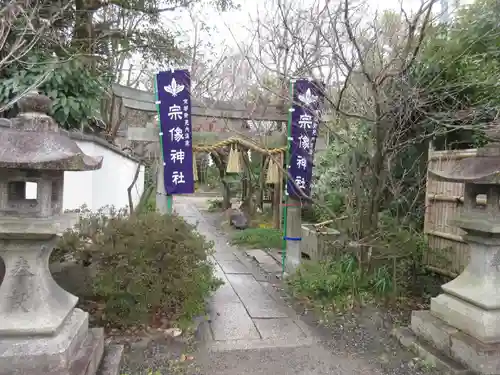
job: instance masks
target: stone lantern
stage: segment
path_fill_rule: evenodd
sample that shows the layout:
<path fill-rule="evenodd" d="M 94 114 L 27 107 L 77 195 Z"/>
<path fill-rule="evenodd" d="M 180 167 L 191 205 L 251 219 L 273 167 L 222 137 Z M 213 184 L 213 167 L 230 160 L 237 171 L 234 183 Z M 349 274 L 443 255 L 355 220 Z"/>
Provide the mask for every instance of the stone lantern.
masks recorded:
<path fill-rule="evenodd" d="M 442 286 L 443 293 L 432 299 L 430 311 L 413 311 L 411 326 L 412 332 L 405 332 L 408 339 L 410 333 L 416 337 L 415 345 L 427 352 L 426 346 L 418 343 L 430 344 L 429 354 L 436 350 L 450 360 L 449 365 L 459 364 L 480 374 L 500 374 L 500 185 L 500 143 L 492 143 L 479 150 L 476 157 L 459 160 L 448 171 L 429 171 L 434 177 L 443 181 L 458 182 L 465 184 L 464 202 L 461 214 L 450 222 L 466 232 L 464 239 L 470 245 L 470 260 L 468 265 L 458 277 Z M 486 195 L 486 205 L 478 205 L 477 195 Z M 495 131 L 489 135 L 497 139 Z"/>
<path fill-rule="evenodd" d="M 93 158 L 85 155 L 74 141 L 60 131 L 56 122 L 48 115 L 51 105 L 51 99 L 37 93 L 30 93 L 19 101 L 20 115 L 10 120 L 3 120 L 0 129 L 0 255 L 5 265 L 4 279 L 0 286 L 0 375 L 22 375 L 48 374 L 59 375 L 80 374 L 91 375 L 95 374 L 103 356 L 104 346 L 103 329 L 88 329 L 88 313 L 75 308 L 78 298 L 64 290 L 54 281 L 49 270 L 49 257 L 59 235 L 77 222 L 75 214 L 62 213 L 64 171 L 80 171 L 100 169 L 103 158 Z"/>

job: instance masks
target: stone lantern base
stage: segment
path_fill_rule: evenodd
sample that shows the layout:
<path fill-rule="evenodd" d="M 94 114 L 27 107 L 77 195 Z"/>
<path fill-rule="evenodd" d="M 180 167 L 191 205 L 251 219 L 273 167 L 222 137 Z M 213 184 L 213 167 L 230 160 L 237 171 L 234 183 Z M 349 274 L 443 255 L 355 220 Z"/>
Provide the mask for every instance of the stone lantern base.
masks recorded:
<path fill-rule="evenodd" d="M 469 234 L 463 237 L 470 245 L 470 262 L 462 274 L 442 287 L 444 293 L 431 300 L 431 311 L 413 311 L 410 328 L 399 329 L 396 333 L 402 344 L 411 348 L 438 366 L 443 366 L 452 373 L 467 374 L 500 375 L 500 231 L 488 229 L 488 233 L 479 233 L 477 229 L 474 231 L 468 226 Z"/>
<path fill-rule="evenodd" d="M 104 338 L 104 332 L 102 328 L 88 329 L 88 313 L 75 308 L 70 314 L 56 335 L 32 337 L 14 337 L 10 338 L 2 337 L 0 341 L 0 375 L 38 375 L 42 374 L 61 375 L 119 375 L 119 369 L 122 355 L 123 347 L 118 345 L 105 347 Z"/>
<path fill-rule="evenodd" d="M 435 366 L 448 374 L 472 375 L 473 374 L 496 375 L 500 374 L 500 343 L 485 343 L 448 324 L 441 319 L 434 316 L 431 311 L 413 311 L 411 319 L 411 326 L 397 329 L 393 332 L 402 345 L 415 352 L 428 363 Z"/>

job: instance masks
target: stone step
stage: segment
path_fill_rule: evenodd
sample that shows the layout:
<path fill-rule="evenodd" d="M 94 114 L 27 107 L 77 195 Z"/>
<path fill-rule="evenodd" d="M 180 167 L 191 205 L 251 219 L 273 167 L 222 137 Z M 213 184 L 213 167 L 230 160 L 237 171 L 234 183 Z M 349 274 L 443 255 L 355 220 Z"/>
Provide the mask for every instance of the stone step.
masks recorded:
<path fill-rule="evenodd" d="M 95 375 L 96 373 L 102 358 L 104 350 L 104 330 L 101 328 L 94 328 L 89 330 L 86 338 L 83 342 L 72 362 L 69 370 L 69 374 L 74 375 Z"/>
<path fill-rule="evenodd" d="M 124 345 L 108 344 L 105 348 L 103 357 L 96 375 L 120 375 L 120 371 L 124 350 Z"/>
<path fill-rule="evenodd" d="M 392 334 L 398 339 L 401 345 L 411 350 L 431 366 L 436 368 L 441 371 L 446 375 L 473 375 L 473 372 L 469 370 L 462 365 L 445 355 L 440 351 L 428 343 L 416 336 L 410 328 L 406 327 L 400 327 L 393 330 Z"/>
<path fill-rule="evenodd" d="M 299 340 L 289 340 L 282 338 L 274 338 L 255 340 L 237 340 L 213 341 L 205 344 L 206 349 L 211 352 L 229 352 L 251 350 L 273 349 L 288 348 L 310 347 L 316 344 L 318 341 L 311 337 L 305 337 Z"/>
<path fill-rule="evenodd" d="M 430 311 L 424 310 L 422 311 L 413 311 L 411 321 L 411 331 L 424 342 L 430 343 L 435 348 L 448 357 L 463 364 L 472 370 L 480 374 L 487 375 L 496 375 L 500 374 L 500 343 L 485 343 L 453 327 L 435 315 Z"/>
<path fill-rule="evenodd" d="M 281 267 L 283 259 L 282 258 L 283 254 L 283 250 L 274 249 L 270 249 L 269 251 L 268 249 L 268 253 L 276 262 L 276 263 L 280 265 L 280 267 Z"/>
<path fill-rule="evenodd" d="M 265 251 L 260 249 L 256 249 L 252 250 L 247 250 L 245 253 L 246 255 L 258 263 L 261 268 L 268 273 L 273 274 L 280 274 L 282 270 L 281 265 L 271 256 Z"/>

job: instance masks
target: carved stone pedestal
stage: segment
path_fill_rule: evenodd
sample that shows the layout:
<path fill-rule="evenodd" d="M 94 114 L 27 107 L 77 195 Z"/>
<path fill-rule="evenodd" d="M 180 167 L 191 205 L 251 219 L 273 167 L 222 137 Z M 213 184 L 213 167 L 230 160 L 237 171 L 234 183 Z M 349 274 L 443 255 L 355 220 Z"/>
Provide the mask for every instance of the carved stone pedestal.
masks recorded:
<path fill-rule="evenodd" d="M 5 276 L 0 288 L 0 368 L 0 375 L 37 375 L 41 374 L 62 375 L 95 375 L 99 367 L 108 366 L 106 371 L 99 374 L 118 375 L 122 347 L 109 347 L 102 365 L 104 350 L 104 330 L 99 328 L 89 330 L 87 313 L 75 307 L 78 298 L 61 288 L 54 280 L 49 270 L 49 257 L 57 238 L 54 233 L 59 226 L 68 227 L 75 221 L 72 215 L 57 215 L 50 218 L 38 218 L 22 219 L 7 217 L 0 218 L 0 256 L 5 264 Z"/>
<path fill-rule="evenodd" d="M 0 337 L 5 336 L 47 335 L 55 334 L 66 318 L 76 305 L 78 298 L 64 290 L 54 281 L 49 270 L 49 257 L 56 240 L 56 236 L 48 236 L 39 235 L 37 239 L 32 235 L 26 234 L 26 238 L 21 238 L 0 239 L 0 256 L 3 260 L 5 265 L 5 276 L 0 288 Z M 0 223 L 6 221 L 0 219 Z"/>

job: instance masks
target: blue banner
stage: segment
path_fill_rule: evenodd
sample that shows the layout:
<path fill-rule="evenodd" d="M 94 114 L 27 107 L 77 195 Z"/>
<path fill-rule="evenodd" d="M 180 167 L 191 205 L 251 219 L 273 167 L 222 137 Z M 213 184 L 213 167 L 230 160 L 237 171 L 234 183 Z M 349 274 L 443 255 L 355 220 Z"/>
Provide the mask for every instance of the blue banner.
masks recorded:
<path fill-rule="evenodd" d="M 159 72 L 156 77 L 156 85 L 163 150 L 165 191 L 170 195 L 194 193 L 194 185 L 192 139 L 191 108 L 191 100 L 190 93 L 191 85 L 190 74 L 188 70 L 172 70 L 174 71 Z"/>
<path fill-rule="evenodd" d="M 287 191 L 289 196 L 296 199 L 302 199 L 304 195 L 311 196 L 311 185 L 315 147 L 318 135 L 319 125 L 324 99 L 324 84 L 306 79 L 300 79 L 295 82 L 293 86 L 291 125 L 291 131 L 290 158 L 288 167 L 288 171 L 291 176 L 292 180 L 287 179 Z M 295 185 L 301 190 L 298 191 Z"/>

